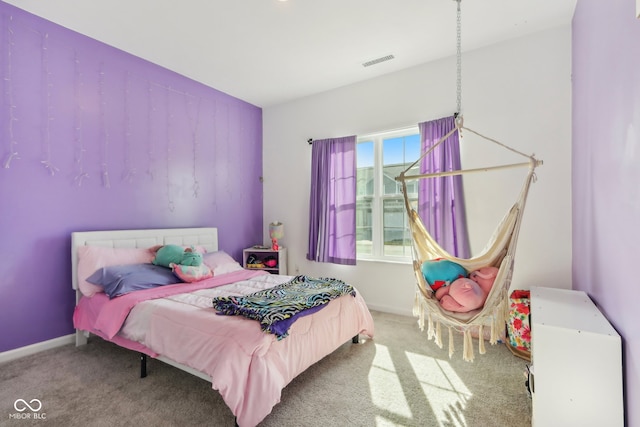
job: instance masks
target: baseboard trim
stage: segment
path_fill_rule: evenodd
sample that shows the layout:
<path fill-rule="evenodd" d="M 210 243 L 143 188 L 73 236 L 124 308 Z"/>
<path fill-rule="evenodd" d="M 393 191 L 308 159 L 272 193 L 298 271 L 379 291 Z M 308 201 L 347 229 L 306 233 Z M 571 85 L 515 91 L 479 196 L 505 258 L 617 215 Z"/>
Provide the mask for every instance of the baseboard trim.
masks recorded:
<path fill-rule="evenodd" d="M 0 353 L 0 363 L 3 363 L 24 357 L 57 347 L 75 343 L 75 334 L 68 335 L 45 341 L 3 352 Z"/>
<path fill-rule="evenodd" d="M 394 307 L 374 304 L 367 304 L 367 307 L 371 310 L 378 311 L 391 314 L 413 317 L 412 309 L 400 310 Z"/>

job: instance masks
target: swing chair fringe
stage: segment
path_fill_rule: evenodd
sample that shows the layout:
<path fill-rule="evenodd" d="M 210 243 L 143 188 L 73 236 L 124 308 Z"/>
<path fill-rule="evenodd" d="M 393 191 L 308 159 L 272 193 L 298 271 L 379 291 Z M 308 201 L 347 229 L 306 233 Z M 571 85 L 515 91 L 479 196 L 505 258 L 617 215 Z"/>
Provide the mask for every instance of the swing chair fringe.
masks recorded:
<path fill-rule="evenodd" d="M 424 331 L 425 319 L 427 327 L 427 340 L 433 340 L 439 348 L 443 349 L 442 329 L 443 323 L 446 325 L 448 333 L 448 354 L 450 359 L 455 352 L 454 333 L 461 333 L 463 337 L 463 360 L 469 362 L 473 362 L 475 358 L 473 346 L 474 330 L 477 331 L 478 347 L 478 353 L 482 355 L 486 354 L 485 337 L 485 326 L 489 327 L 490 334 L 489 343 L 492 345 L 499 343 L 508 317 L 508 305 L 504 298 L 493 308 L 492 313 L 487 317 L 487 323 L 480 323 L 475 329 L 473 324 L 462 325 L 455 322 L 451 323 L 431 312 L 424 300 L 420 291 L 417 290 L 414 308 L 414 316 L 418 317 L 418 325 L 421 331 Z"/>

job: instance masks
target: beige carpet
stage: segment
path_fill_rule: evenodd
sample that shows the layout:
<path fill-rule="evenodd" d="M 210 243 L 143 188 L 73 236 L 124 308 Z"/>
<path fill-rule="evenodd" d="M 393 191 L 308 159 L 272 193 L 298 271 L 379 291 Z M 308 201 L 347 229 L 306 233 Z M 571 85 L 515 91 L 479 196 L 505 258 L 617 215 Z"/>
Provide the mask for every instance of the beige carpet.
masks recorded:
<path fill-rule="evenodd" d="M 449 360 L 447 350 L 441 350 L 420 331 L 414 318 L 373 312 L 376 328 L 374 340 L 362 339 L 360 344 L 347 343 L 292 381 L 283 392 L 281 401 L 259 426 L 263 427 L 312 426 L 531 426 L 531 402 L 524 385 L 526 361 L 511 354 L 505 345 L 487 346 L 487 355 L 477 355 L 474 363 L 463 362 L 461 357 L 462 337 L 456 337 L 456 354 Z M 234 426 L 234 418 L 217 392 L 205 381 L 158 361 L 150 360 L 147 379 L 139 379 L 139 360 L 137 354 L 92 337 L 88 345 L 80 348 L 70 345 L 51 350 L 0 365 L 0 426 L 42 425 L 47 426 Z M 15 419 L 14 401 L 38 399 L 43 403 L 39 414 L 46 416 L 44 420 Z"/>

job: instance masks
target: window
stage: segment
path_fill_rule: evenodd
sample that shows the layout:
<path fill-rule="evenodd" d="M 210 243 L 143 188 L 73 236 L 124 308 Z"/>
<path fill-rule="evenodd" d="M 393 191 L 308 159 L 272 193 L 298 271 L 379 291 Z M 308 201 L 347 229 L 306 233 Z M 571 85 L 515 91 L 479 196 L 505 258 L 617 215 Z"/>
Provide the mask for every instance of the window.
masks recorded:
<path fill-rule="evenodd" d="M 411 256 L 411 237 L 408 226 L 407 214 L 405 210 L 401 184 L 394 178 L 420 157 L 420 135 L 417 126 L 407 129 L 363 136 L 357 139 L 357 178 L 356 201 L 356 235 L 357 255 L 358 259 L 409 260 Z M 417 210 L 418 180 L 407 181 L 407 190 L 412 206 Z M 419 164 L 414 169 L 419 170 Z"/>

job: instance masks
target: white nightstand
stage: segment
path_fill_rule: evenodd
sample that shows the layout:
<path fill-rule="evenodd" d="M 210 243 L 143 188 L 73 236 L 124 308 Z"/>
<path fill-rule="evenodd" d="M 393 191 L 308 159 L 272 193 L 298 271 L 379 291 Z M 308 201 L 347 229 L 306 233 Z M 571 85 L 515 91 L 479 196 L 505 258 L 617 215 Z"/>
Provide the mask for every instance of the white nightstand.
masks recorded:
<path fill-rule="evenodd" d="M 267 271 L 273 274 L 287 275 L 287 253 L 286 248 L 280 247 L 279 250 L 272 250 L 271 248 L 259 247 L 251 247 L 243 250 L 243 267 L 249 269 L 258 269 Z M 276 264 L 273 268 L 263 264 L 265 261 L 270 258 L 275 258 Z M 255 258 L 256 262 L 252 264 L 247 261 L 252 256 Z"/>

